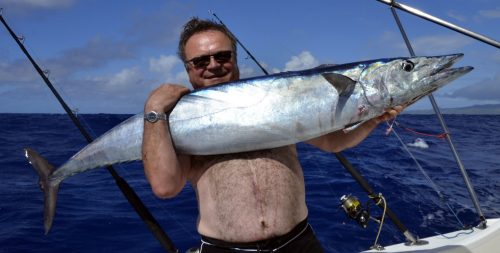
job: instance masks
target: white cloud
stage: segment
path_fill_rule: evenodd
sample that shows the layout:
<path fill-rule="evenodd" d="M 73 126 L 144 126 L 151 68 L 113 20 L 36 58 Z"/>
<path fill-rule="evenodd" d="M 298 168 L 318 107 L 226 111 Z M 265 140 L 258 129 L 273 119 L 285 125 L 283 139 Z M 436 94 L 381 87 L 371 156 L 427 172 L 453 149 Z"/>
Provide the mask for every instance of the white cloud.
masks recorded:
<path fill-rule="evenodd" d="M 139 86 L 142 86 L 141 83 L 143 79 L 142 77 L 143 75 L 138 67 L 132 67 L 123 69 L 118 72 L 109 75 L 96 77 L 91 78 L 87 83 L 89 89 L 94 90 L 94 91 L 90 93 L 97 92 L 97 93 L 108 92 L 112 92 L 115 94 L 118 92 L 127 92 L 131 89 L 135 89 Z M 84 82 L 84 80 L 79 80 L 75 82 Z"/>
<path fill-rule="evenodd" d="M 278 68 L 274 68 L 270 71 L 273 73 L 278 73 L 283 72 Z"/>
<path fill-rule="evenodd" d="M 447 15 L 448 16 L 459 21 L 464 22 L 466 21 L 466 17 L 462 15 L 456 11 L 455 10 L 451 10 L 446 13 Z"/>
<path fill-rule="evenodd" d="M 300 70 L 315 67 L 319 64 L 317 60 L 312 55 L 309 51 L 303 51 L 297 56 L 292 56 L 290 60 L 285 64 L 285 68 L 284 71 Z"/>
<path fill-rule="evenodd" d="M 179 57 L 172 55 L 164 56 L 166 55 L 162 55 L 158 58 L 150 58 L 149 63 L 149 67 L 151 71 L 164 74 L 165 73 L 170 73 L 176 65 L 181 64 L 183 63 L 177 58 Z"/>
<path fill-rule="evenodd" d="M 141 75 L 139 69 L 136 67 L 132 67 L 134 68 L 130 68 L 124 69 L 110 77 L 108 81 L 107 82 L 107 86 L 113 88 L 125 88 L 132 84 L 134 84 L 141 79 Z"/>
<path fill-rule="evenodd" d="M 473 42 L 473 40 L 464 36 L 460 34 L 449 34 L 445 35 L 426 36 L 417 38 L 413 40 L 412 44 L 416 51 L 420 54 L 426 54 L 447 53 L 454 52 Z"/>
<path fill-rule="evenodd" d="M 486 78 L 482 80 L 467 86 L 455 91 L 450 94 L 446 94 L 448 97 L 473 99 L 476 100 L 489 100 L 498 102 L 500 99 L 500 71 L 496 75 L 490 78 Z"/>
<path fill-rule="evenodd" d="M 186 87 L 191 88 L 191 85 L 190 85 L 188 76 L 186 72 L 187 71 L 179 71 L 175 76 L 175 80 L 177 83 L 184 84 Z"/>
<path fill-rule="evenodd" d="M 486 10 L 480 10 L 479 12 L 479 16 L 484 18 L 488 18 L 495 19 L 500 18 L 500 8 L 496 8 L 498 9 Z"/>
<path fill-rule="evenodd" d="M 241 78 L 245 78 L 252 77 L 256 75 L 255 70 L 251 67 L 247 65 L 239 65 L 240 75 Z M 260 74 L 261 72 L 263 76 L 263 74 L 261 71 Z"/>
<path fill-rule="evenodd" d="M 189 88 L 191 87 L 188 77 L 182 62 L 176 55 L 162 55 L 157 58 L 149 58 L 149 70 L 154 73 L 159 74 L 158 80 L 159 79 L 158 83 L 151 84 L 155 87 L 161 83 L 167 82 L 170 83 L 175 83 L 184 85 Z"/>
<path fill-rule="evenodd" d="M 34 9 L 53 9 L 66 8 L 73 5 L 74 1 L 75 0 L 0 0 L 0 5 L 3 6 L 9 7 L 10 6 L 19 8 Z"/>
<path fill-rule="evenodd" d="M 461 34 L 455 33 L 447 33 L 445 34 L 431 35 L 416 37 L 411 37 L 410 40 L 412 47 L 417 55 L 428 55 L 445 54 L 461 52 L 464 47 L 474 42 L 474 40 Z M 381 55 L 399 56 L 408 55 L 408 50 L 406 45 L 400 34 L 392 31 L 386 31 L 381 34 L 377 42 L 377 53 Z"/>

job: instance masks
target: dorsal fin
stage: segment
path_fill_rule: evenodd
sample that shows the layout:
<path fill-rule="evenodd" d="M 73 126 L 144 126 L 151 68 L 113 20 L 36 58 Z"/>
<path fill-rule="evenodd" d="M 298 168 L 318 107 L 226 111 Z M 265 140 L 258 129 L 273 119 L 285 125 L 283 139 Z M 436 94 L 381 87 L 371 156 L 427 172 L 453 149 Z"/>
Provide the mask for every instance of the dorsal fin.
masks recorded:
<path fill-rule="evenodd" d="M 354 89 L 356 82 L 348 77 L 341 74 L 334 73 L 330 72 L 331 73 L 324 73 L 322 74 L 325 79 L 331 84 L 335 87 L 338 92 L 339 96 L 341 96 L 350 95 Z"/>
<path fill-rule="evenodd" d="M 337 66 L 339 64 L 322 64 L 320 65 L 319 65 L 316 67 L 314 68 L 325 68 Z"/>

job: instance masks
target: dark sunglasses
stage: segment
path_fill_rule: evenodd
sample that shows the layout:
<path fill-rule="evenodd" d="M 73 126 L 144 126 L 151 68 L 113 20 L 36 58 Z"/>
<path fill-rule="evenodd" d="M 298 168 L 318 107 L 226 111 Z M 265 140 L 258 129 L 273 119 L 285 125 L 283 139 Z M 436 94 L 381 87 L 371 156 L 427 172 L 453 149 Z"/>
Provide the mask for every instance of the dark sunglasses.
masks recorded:
<path fill-rule="evenodd" d="M 186 63 L 190 63 L 196 68 L 204 68 L 208 66 L 210 64 L 211 58 L 213 55 L 215 61 L 216 61 L 221 64 L 222 64 L 226 63 L 230 61 L 232 56 L 233 51 L 221 51 L 211 55 L 204 55 L 192 58 L 191 60 L 186 61 Z"/>

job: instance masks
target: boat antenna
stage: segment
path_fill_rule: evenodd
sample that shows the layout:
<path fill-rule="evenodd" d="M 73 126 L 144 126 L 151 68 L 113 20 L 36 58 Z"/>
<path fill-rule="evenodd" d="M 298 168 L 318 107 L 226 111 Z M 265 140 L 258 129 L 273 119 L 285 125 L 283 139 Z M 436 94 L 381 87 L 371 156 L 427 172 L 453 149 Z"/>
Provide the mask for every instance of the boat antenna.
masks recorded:
<path fill-rule="evenodd" d="M 129 202 L 156 238 L 167 252 L 175 253 L 178 252 L 172 241 L 163 230 L 160 225 L 135 192 L 129 185 L 116 171 L 111 165 L 107 165 L 107 169 L 111 174 L 119 188 Z M 67 114 L 89 144 L 93 139 L 86 129 L 82 125 L 79 120 L 56 90 L 47 76 L 31 56 L 19 38 L 9 26 L 1 13 L 2 8 L 0 11 L 0 20 L 23 52 L 27 57 L 33 66 L 57 99 Z"/>
<path fill-rule="evenodd" d="M 341 152 L 336 152 L 335 156 L 344 167 L 351 175 L 363 189 L 368 195 L 379 207 L 383 208 L 384 207 L 378 204 L 382 203 L 378 193 L 376 194 L 367 181 L 361 174 L 348 160 Z M 425 244 L 426 242 L 421 240 L 417 240 L 415 237 L 406 227 L 392 211 L 390 208 L 386 207 L 385 213 L 402 233 L 406 238 L 409 244 L 413 245 L 416 244 Z M 236 39 L 237 43 L 244 49 L 251 58 L 261 69 L 268 76 L 268 73 L 259 63 L 255 58 L 243 45 L 238 39 Z M 211 11 L 209 11 L 219 22 L 229 30 L 215 13 Z M 232 33 L 235 38 L 237 37 Z"/>
<path fill-rule="evenodd" d="M 477 34 L 458 27 L 418 10 L 396 2 L 393 0 L 376 0 L 383 3 L 389 4 L 392 14 L 404 40 L 411 56 L 415 58 L 415 53 L 402 24 L 396 11 L 395 8 L 401 9 L 423 18 L 444 26 L 467 35 L 476 39 L 497 47 L 500 48 L 500 43 L 497 42 L 488 38 L 485 39 L 484 36 L 478 36 Z M 477 227 L 480 228 L 486 228 L 486 219 L 482 211 L 476 194 L 466 170 L 457 152 L 450 135 L 450 132 L 448 128 L 432 93 L 429 93 L 428 97 L 443 129 L 445 133 L 446 140 L 447 140 L 461 173 L 473 203 L 479 216 L 480 222 Z M 463 32 L 467 31 L 467 33 Z"/>

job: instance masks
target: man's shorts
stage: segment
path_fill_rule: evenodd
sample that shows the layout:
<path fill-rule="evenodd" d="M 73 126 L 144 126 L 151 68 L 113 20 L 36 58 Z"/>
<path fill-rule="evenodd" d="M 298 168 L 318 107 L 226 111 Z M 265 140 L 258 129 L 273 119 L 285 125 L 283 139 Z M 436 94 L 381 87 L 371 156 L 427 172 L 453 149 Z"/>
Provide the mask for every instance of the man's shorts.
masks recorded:
<path fill-rule="evenodd" d="M 293 252 L 302 253 L 323 253 L 324 251 L 316 237 L 312 228 L 306 219 L 300 223 L 289 232 L 287 234 L 269 239 L 254 242 L 244 243 L 233 243 L 207 237 L 202 235 L 201 240 L 200 253 L 227 253 L 231 252 L 240 253 L 247 252 L 245 253 L 254 252 L 280 252 L 295 253 Z"/>

